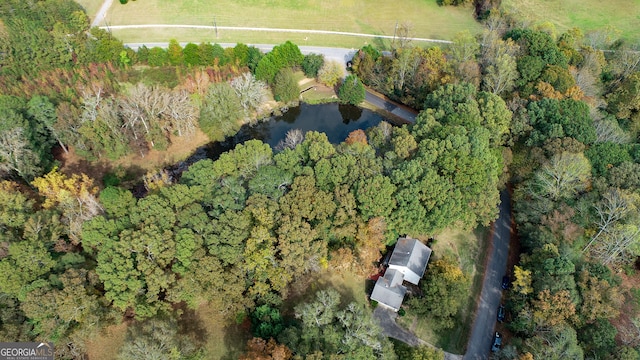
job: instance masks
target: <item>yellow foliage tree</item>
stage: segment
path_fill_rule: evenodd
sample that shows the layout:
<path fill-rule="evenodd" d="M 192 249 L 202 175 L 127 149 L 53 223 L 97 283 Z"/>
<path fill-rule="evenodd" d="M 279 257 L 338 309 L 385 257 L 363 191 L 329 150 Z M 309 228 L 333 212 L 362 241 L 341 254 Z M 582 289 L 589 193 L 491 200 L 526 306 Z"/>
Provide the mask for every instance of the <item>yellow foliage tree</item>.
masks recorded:
<path fill-rule="evenodd" d="M 528 352 L 521 354 L 518 358 L 518 360 L 534 360 L 534 358 L 532 354 Z"/>
<path fill-rule="evenodd" d="M 514 291 L 519 293 L 523 295 L 527 295 L 533 292 L 532 284 L 531 271 L 522 268 L 516 265 L 514 268 L 514 276 L 515 278 L 512 284 Z"/>
<path fill-rule="evenodd" d="M 52 171 L 42 177 L 36 178 L 31 184 L 37 188 L 40 194 L 46 198 L 41 207 L 45 209 L 57 208 L 62 211 L 63 221 L 69 228 L 69 237 L 75 246 L 80 242 L 80 238 L 82 223 L 101 213 L 102 209 L 96 197 L 98 191 L 98 187 L 94 186 L 94 181 L 85 174 L 75 174 L 70 177 L 58 171 L 56 167 Z"/>
<path fill-rule="evenodd" d="M 562 290 L 552 294 L 548 289 L 538 293 L 538 299 L 532 302 L 533 308 L 533 318 L 538 328 L 542 328 L 553 327 L 564 323 L 573 318 L 576 311 L 575 306 L 571 299 L 570 294 L 567 290 Z"/>

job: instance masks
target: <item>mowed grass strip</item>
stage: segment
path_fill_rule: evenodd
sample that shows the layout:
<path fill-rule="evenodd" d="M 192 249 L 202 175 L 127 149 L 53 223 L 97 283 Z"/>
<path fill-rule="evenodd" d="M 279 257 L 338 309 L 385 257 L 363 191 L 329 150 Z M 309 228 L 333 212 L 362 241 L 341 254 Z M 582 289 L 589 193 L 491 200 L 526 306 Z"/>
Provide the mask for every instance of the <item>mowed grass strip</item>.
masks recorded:
<path fill-rule="evenodd" d="M 279 44 L 289 40 L 300 46 L 319 46 L 349 48 L 359 48 L 368 44 L 380 45 L 389 48 L 391 41 L 387 39 L 358 37 L 342 35 L 328 35 L 295 33 L 219 30 L 217 38 L 213 30 L 180 28 L 171 29 L 165 28 L 156 29 L 111 29 L 113 35 L 127 43 L 166 43 L 170 39 L 176 39 L 182 42 L 192 42 L 197 44 L 201 42 L 220 43 L 234 43 L 239 42 L 247 44 Z M 414 42 L 415 45 L 426 46 L 436 45 L 443 46 L 443 44 Z"/>
<path fill-rule="evenodd" d="M 547 0 L 543 1 L 537 0 L 503 0 L 502 5 L 505 9 L 515 13 L 536 24 L 547 22 L 554 24 L 560 33 L 576 26 L 586 32 L 602 29 L 611 26 L 620 31 L 623 38 L 629 41 L 637 43 L 640 41 L 640 0 Z"/>
<path fill-rule="evenodd" d="M 90 21 L 93 20 L 93 19 L 100 8 L 103 2 L 103 0 L 75 0 L 75 2 L 81 5 L 85 10 L 90 19 Z"/>
<path fill-rule="evenodd" d="M 208 0 L 146 0 L 142 1 L 131 1 L 124 6 L 115 1 L 106 18 L 108 25 L 159 24 L 182 24 L 245 27 L 305 29 L 353 32 L 393 36 L 396 25 L 408 24 L 411 37 L 450 39 L 461 30 L 480 31 L 481 25 L 474 20 L 471 7 L 441 7 L 436 4 L 436 0 L 406 0 L 401 3 L 383 0 L 347 0 L 338 2 L 323 0 L 247 0 L 243 1 L 225 0 L 216 1 Z M 156 36 L 157 29 L 135 29 L 142 37 Z M 316 45 L 323 36 L 317 35 L 307 35 L 309 44 Z M 121 38 L 127 42 L 134 41 L 130 36 L 131 32 L 120 33 Z M 229 32 L 229 36 L 241 36 L 238 32 Z M 179 38 L 180 41 L 196 41 L 196 39 Z"/>

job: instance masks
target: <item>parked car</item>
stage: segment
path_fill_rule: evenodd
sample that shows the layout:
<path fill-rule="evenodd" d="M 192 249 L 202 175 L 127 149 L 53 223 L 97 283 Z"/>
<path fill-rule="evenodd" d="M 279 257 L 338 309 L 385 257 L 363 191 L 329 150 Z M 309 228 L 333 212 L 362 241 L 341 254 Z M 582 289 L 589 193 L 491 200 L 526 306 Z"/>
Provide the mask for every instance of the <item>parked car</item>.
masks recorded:
<path fill-rule="evenodd" d="M 506 276 L 503 276 L 501 285 L 502 289 L 507 290 L 509 288 L 510 284 L 510 280 L 508 275 L 504 275 Z"/>
<path fill-rule="evenodd" d="M 497 319 L 499 322 L 503 322 L 505 318 L 505 307 L 502 305 L 500 305 L 497 312 Z"/>
<path fill-rule="evenodd" d="M 500 350 L 501 349 L 502 341 L 502 336 L 499 332 L 495 332 L 491 349 L 492 352 L 496 352 Z"/>

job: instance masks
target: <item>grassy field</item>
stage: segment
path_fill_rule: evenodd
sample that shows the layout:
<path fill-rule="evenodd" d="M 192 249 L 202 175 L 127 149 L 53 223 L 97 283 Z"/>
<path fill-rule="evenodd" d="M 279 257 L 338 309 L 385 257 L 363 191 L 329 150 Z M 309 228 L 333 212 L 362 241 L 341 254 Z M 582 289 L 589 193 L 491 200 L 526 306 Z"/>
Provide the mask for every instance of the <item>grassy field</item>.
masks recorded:
<path fill-rule="evenodd" d="M 554 24 L 560 32 L 577 26 L 586 32 L 604 28 L 608 26 L 612 26 L 620 31 L 623 38 L 636 43 L 640 40 L 640 33 L 638 29 L 640 25 L 640 0 L 610 0 L 604 1 L 596 0 L 503 0 L 502 5 L 505 9 L 515 12 L 536 24 L 548 21 Z"/>
<path fill-rule="evenodd" d="M 418 337 L 451 353 L 463 354 L 470 334 L 472 322 L 475 315 L 476 300 L 480 295 L 484 270 L 484 262 L 486 256 L 487 240 L 489 233 L 487 229 L 481 228 L 472 232 L 450 229 L 436 236 L 436 240 L 432 245 L 433 252 L 439 256 L 447 254 L 459 260 L 464 272 L 471 277 L 471 285 L 469 294 L 458 315 L 454 328 L 449 331 L 436 334 L 431 329 L 429 319 L 423 318 L 419 319 L 411 315 L 409 310 L 406 317 L 399 318 L 399 323 L 414 332 Z"/>
<path fill-rule="evenodd" d="M 345 0 L 340 2 L 323 0 L 246 0 L 242 1 L 228 0 L 213 1 L 209 0 L 145 0 L 143 1 L 131 1 L 124 6 L 115 1 L 108 14 L 106 20 L 109 25 L 150 24 L 180 24 L 211 25 L 215 23 L 219 26 L 304 29 L 342 31 L 393 36 L 396 24 L 407 24 L 411 29 L 410 36 L 424 38 L 451 39 L 457 32 L 467 29 L 473 32 L 479 31 L 481 27 L 472 17 L 472 7 L 438 7 L 435 0 L 404 0 L 401 7 L 395 2 L 380 0 Z M 213 42 L 212 33 L 194 31 L 178 32 L 171 30 L 166 32 L 153 29 L 140 29 L 133 31 L 119 31 L 115 33 L 126 42 L 147 41 L 166 41 L 170 38 L 177 38 L 181 41 L 197 41 L 208 40 Z M 252 43 L 265 42 L 271 43 L 289 39 L 303 46 L 305 34 L 285 34 L 277 40 L 269 40 L 268 34 L 220 31 L 218 41 L 239 41 Z M 326 38 L 320 35 L 306 35 L 308 45 L 329 45 L 351 47 L 352 40 L 342 36 Z"/>
<path fill-rule="evenodd" d="M 94 17 L 96 13 L 97 13 L 103 2 L 102 0 L 75 0 L 75 2 L 79 3 L 85 10 L 90 19 L 93 20 Z"/>

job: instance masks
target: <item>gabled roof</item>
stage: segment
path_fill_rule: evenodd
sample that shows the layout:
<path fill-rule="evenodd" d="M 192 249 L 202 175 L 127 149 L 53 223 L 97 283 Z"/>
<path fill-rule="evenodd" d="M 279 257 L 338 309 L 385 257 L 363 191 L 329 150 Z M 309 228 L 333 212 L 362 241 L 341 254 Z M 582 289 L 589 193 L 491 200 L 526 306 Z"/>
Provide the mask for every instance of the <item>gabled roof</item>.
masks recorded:
<path fill-rule="evenodd" d="M 388 306 L 396 310 L 400 309 L 407 290 L 402 284 L 403 280 L 403 274 L 400 272 L 392 269 L 388 269 L 383 276 L 378 278 L 376 284 L 370 297 L 371 299 Z"/>
<path fill-rule="evenodd" d="M 389 261 L 389 265 L 404 266 L 420 277 L 424 275 L 425 270 L 431 254 L 431 249 L 418 240 L 410 238 L 405 237 L 399 238 Z"/>

